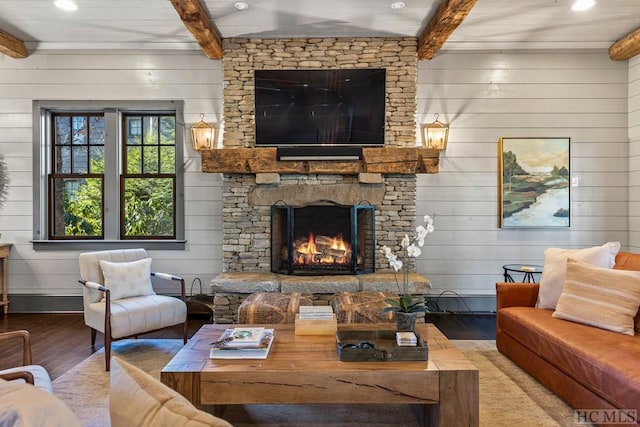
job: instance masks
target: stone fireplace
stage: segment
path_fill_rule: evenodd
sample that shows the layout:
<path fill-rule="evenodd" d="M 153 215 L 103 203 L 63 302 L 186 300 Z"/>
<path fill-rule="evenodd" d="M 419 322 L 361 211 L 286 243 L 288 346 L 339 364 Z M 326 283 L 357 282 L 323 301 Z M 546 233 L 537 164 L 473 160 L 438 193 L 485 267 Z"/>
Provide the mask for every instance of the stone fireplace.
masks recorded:
<path fill-rule="evenodd" d="M 276 161 L 255 150 L 254 69 L 386 68 L 385 147 L 411 148 L 416 146 L 416 106 L 417 40 L 411 37 L 399 38 L 232 39 L 223 40 L 224 58 L 224 122 L 223 149 L 247 150 L 228 156 L 223 171 L 223 273 L 211 282 L 216 296 L 216 322 L 226 323 L 234 320 L 237 306 L 248 293 L 261 291 L 310 292 L 319 301 L 326 301 L 326 295 L 340 291 L 391 290 L 390 283 L 396 286 L 393 278 L 380 278 L 390 272 L 386 259 L 378 249 L 382 244 L 397 249 L 401 235 L 414 232 L 416 213 L 416 172 L 378 171 L 353 167 L 353 162 L 321 160 L 305 162 Z M 372 206 L 372 229 L 370 243 L 364 245 L 373 258 L 362 265 L 364 271 L 378 271 L 374 274 L 317 274 L 322 268 L 311 267 L 311 274 L 301 276 L 289 275 L 288 271 L 301 267 L 280 266 L 281 254 L 274 263 L 272 252 L 271 210 L 273 205 L 304 206 L 316 204 L 319 200 L 334 206 Z M 203 169 L 222 164 L 207 153 L 203 157 Z M 392 159 L 382 156 L 377 164 L 390 161 L 405 164 L 407 159 L 394 154 Z M 419 294 L 428 285 L 428 280 L 422 277 L 414 287 Z M 287 269 L 287 275 L 272 273 L 272 264 L 277 265 L 277 270 Z M 356 254 L 356 273 L 359 268 Z"/>

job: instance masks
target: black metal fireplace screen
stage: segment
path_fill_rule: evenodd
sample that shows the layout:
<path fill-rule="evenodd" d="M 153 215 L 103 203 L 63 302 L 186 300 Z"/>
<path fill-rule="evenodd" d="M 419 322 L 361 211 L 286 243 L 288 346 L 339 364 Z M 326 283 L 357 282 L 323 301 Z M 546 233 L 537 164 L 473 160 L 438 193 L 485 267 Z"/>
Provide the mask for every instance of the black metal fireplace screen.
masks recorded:
<path fill-rule="evenodd" d="M 272 205 L 271 210 L 271 272 L 294 275 L 326 275 L 371 273 L 375 271 L 375 208 L 370 205 L 347 206 L 332 204 L 297 207 L 288 205 Z"/>

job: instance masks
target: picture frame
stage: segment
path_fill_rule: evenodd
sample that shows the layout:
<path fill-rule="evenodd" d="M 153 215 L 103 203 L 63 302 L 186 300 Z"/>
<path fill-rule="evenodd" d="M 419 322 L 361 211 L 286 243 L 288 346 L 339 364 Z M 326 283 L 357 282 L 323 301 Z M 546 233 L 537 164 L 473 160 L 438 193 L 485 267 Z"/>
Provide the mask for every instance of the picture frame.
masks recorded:
<path fill-rule="evenodd" d="M 570 228 L 570 137 L 501 137 L 499 143 L 499 228 Z"/>

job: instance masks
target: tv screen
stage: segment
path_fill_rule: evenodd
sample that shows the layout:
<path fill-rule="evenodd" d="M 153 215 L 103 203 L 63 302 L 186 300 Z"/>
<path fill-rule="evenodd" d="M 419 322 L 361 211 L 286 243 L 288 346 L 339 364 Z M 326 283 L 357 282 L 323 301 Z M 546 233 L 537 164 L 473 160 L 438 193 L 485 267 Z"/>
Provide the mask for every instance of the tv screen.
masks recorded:
<path fill-rule="evenodd" d="M 256 146 L 355 145 L 384 145 L 385 117 L 385 69 L 337 69 L 335 70 L 255 70 L 255 106 Z"/>

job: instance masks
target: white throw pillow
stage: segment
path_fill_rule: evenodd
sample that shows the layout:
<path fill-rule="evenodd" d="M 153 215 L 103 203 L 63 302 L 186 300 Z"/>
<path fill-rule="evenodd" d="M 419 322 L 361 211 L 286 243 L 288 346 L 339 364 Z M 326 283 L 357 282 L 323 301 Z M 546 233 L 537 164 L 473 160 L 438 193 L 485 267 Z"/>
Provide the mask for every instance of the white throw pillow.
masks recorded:
<path fill-rule="evenodd" d="M 151 268 L 151 258 L 146 258 L 140 260 L 128 262 L 111 262 L 100 259 L 100 263 L 105 281 L 104 285 L 110 290 L 112 300 L 138 296 L 155 295 L 150 278 Z"/>
<path fill-rule="evenodd" d="M 634 335 L 634 318 L 640 304 L 640 271 L 618 270 L 598 267 L 587 263 L 576 261 L 570 258 L 567 264 L 566 280 L 553 317 L 580 323 L 628 335 Z"/>
<path fill-rule="evenodd" d="M 592 247 L 583 249 L 572 249 L 550 248 L 546 249 L 544 255 L 545 255 L 544 266 L 540 281 L 539 292 L 536 307 L 547 309 L 555 309 L 559 298 L 561 294 L 566 274 L 567 259 L 570 257 L 576 260 L 586 262 L 604 268 L 612 268 L 615 263 L 615 258 L 620 249 L 620 242 L 608 242 L 601 246 Z"/>

